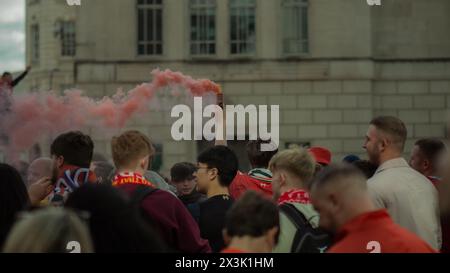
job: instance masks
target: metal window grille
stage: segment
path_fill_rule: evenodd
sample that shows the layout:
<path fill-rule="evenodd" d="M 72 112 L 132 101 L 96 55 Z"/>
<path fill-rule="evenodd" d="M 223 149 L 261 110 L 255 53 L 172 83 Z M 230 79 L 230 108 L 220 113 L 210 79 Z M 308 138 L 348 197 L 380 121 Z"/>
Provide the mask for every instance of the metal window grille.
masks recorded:
<path fill-rule="evenodd" d="M 230 51 L 232 55 L 251 55 L 255 53 L 256 33 L 256 0 L 230 0 Z"/>
<path fill-rule="evenodd" d="M 308 46 L 308 0 L 283 0 L 282 4 L 283 12 L 283 53 L 287 55 L 295 55 L 307 53 L 309 49 Z"/>
<path fill-rule="evenodd" d="M 191 46 L 191 55 L 212 55 L 216 54 L 216 9 L 217 5 L 216 0 L 190 0 L 190 18 L 191 34 L 190 38 Z"/>
<path fill-rule="evenodd" d="M 163 0 L 138 0 L 137 4 L 138 14 L 138 55 L 161 55 L 163 52 L 163 25 L 162 27 Z"/>

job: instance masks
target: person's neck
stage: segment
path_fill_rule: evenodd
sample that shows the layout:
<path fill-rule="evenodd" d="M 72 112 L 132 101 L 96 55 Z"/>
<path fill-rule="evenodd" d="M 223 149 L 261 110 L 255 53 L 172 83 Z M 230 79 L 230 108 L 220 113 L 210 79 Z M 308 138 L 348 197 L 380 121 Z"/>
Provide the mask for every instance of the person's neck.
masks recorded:
<path fill-rule="evenodd" d="M 264 241 L 263 237 L 254 238 L 249 236 L 245 236 L 241 237 L 233 237 L 228 247 L 228 248 L 235 249 L 245 252 L 250 253 L 266 253 L 271 251 L 267 246 Z"/>
<path fill-rule="evenodd" d="M 369 196 L 364 197 L 366 198 L 357 199 L 353 199 L 353 202 L 349 206 L 350 209 L 344 210 L 349 212 L 345 216 L 344 214 L 343 220 L 341 224 L 341 227 L 353 219 L 363 214 L 371 212 L 377 210 L 377 209 L 373 204 Z"/>
<path fill-rule="evenodd" d="M 129 168 L 121 168 L 117 170 L 117 173 L 125 173 L 125 172 L 129 173 L 133 173 L 143 176 L 144 174 L 144 172 L 143 171 L 139 169 Z"/>
<path fill-rule="evenodd" d="M 283 187 L 282 187 L 280 192 L 281 194 L 282 195 L 287 192 L 292 191 L 300 191 L 298 190 L 308 191 L 302 186 L 293 186 L 287 185 Z"/>
<path fill-rule="evenodd" d="M 224 187 L 220 185 L 218 181 L 213 181 L 215 182 L 211 182 L 211 184 L 209 188 L 208 189 L 206 194 L 208 198 L 219 195 L 229 195 L 229 191 L 227 187 Z"/>
<path fill-rule="evenodd" d="M 386 152 L 380 155 L 380 165 L 381 165 L 386 162 L 393 159 L 401 158 L 402 156 L 400 152 L 394 151 L 386 151 Z"/>
<path fill-rule="evenodd" d="M 421 173 L 425 176 L 428 177 L 439 177 L 439 175 L 433 170 L 425 170 Z"/>

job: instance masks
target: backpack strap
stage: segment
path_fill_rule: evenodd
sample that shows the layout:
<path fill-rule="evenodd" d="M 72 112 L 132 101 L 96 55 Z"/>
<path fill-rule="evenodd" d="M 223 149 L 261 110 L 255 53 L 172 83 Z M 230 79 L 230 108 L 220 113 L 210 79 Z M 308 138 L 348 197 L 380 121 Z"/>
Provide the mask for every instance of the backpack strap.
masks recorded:
<path fill-rule="evenodd" d="M 289 203 L 284 203 L 279 206 L 280 211 L 287 216 L 290 221 L 294 224 L 297 230 L 298 230 L 306 226 L 310 225 L 309 223 L 305 217 L 300 211 L 296 209 L 294 205 Z"/>
<path fill-rule="evenodd" d="M 293 204 L 285 203 L 283 203 L 283 204 L 279 206 L 280 211 L 285 214 L 288 218 L 294 225 L 296 229 L 296 230 L 291 247 L 291 253 L 296 253 L 297 251 L 297 246 L 301 241 L 303 236 L 303 232 L 304 232 L 307 226 L 312 227 L 309 222 L 305 217 L 299 210 L 297 210 Z"/>

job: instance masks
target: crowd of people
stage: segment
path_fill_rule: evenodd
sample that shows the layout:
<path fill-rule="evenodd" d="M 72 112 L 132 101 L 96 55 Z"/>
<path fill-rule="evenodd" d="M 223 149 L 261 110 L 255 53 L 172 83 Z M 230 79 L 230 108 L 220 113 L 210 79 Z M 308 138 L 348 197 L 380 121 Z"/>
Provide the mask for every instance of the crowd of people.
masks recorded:
<path fill-rule="evenodd" d="M 170 178 L 165 178 L 156 172 L 150 171 L 155 150 L 149 137 L 138 131 L 127 131 L 111 139 L 111 159 L 94 153 L 94 144 L 90 136 L 78 131 L 67 132 L 56 137 L 50 145 L 50 158 L 37 158 L 27 167 L 24 174 L 10 165 L 0 163 L 0 249 L 4 252 L 133 252 L 230 253 L 339 253 L 406 252 L 433 253 L 449 251 L 449 221 L 443 204 L 447 202 L 445 193 L 439 194 L 439 188 L 446 183 L 448 158 L 445 142 L 435 138 L 420 139 L 415 143 L 408 161 L 403 158 L 407 136 L 406 125 L 396 117 L 382 116 L 373 119 L 369 124 L 363 147 L 367 151 L 367 161 L 351 154 L 339 161 L 327 147 L 292 148 L 278 151 L 260 151 L 261 144 L 269 144 L 270 140 L 247 141 L 247 153 L 252 169 L 246 173 L 240 170 L 237 156 L 233 150 L 219 142 L 199 154 L 196 162 L 179 162 L 170 168 Z"/>

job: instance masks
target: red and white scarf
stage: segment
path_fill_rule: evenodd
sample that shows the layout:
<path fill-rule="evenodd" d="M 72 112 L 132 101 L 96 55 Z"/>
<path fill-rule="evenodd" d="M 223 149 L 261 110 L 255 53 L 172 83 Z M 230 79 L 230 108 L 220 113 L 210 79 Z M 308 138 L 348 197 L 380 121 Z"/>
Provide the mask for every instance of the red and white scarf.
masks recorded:
<path fill-rule="evenodd" d="M 287 202 L 291 203 L 310 204 L 311 204 L 310 198 L 308 193 L 305 191 L 300 189 L 297 189 L 293 190 L 287 191 L 282 194 L 281 195 L 278 200 L 278 204 L 280 205 Z"/>
<path fill-rule="evenodd" d="M 121 172 L 123 173 L 119 173 L 114 177 L 112 185 L 116 187 L 117 186 L 128 184 L 143 185 L 148 186 L 155 187 L 153 184 L 141 175 L 137 173 L 133 172 Z"/>

